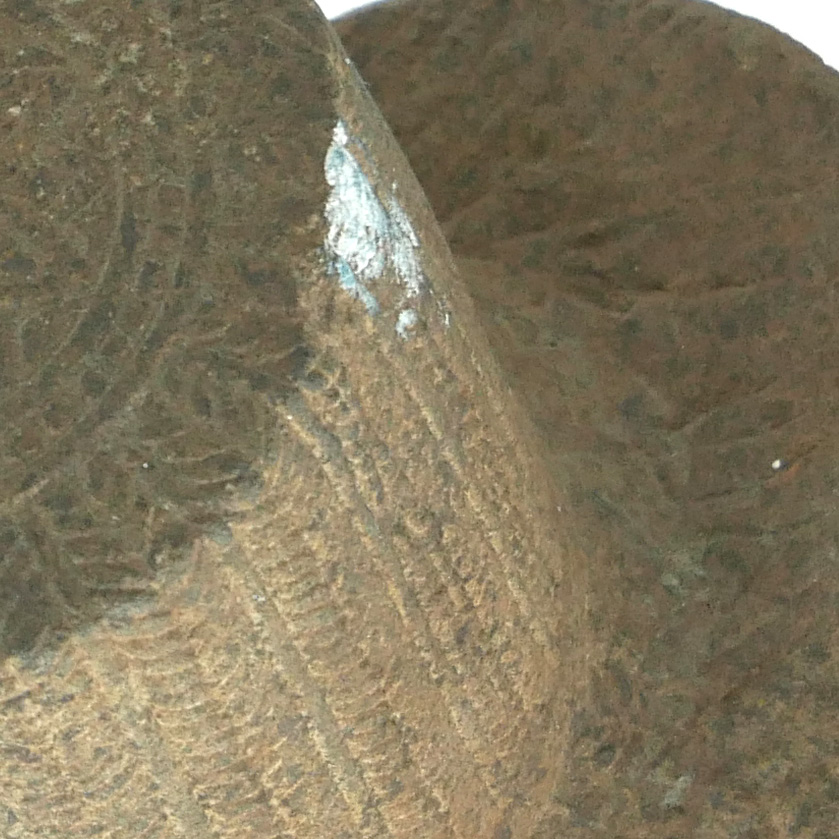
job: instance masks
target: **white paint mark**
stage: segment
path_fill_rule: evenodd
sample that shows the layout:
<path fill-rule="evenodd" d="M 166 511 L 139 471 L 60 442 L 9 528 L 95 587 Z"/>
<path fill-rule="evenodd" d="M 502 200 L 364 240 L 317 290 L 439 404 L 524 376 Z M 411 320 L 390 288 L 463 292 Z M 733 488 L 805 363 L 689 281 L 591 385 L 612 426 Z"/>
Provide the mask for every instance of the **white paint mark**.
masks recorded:
<path fill-rule="evenodd" d="M 406 340 L 410 337 L 409 332 L 417 323 L 418 319 L 416 311 L 412 309 L 403 309 L 399 314 L 396 327 L 396 331 L 400 338 Z"/>
<path fill-rule="evenodd" d="M 392 195 L 389 202 L 389 212 L 393 228 L 397 233 L 392 242 L 391 257 L 398 276 L 405 287 L 408 297 L 418 297 L 425 282 L 415 252 L 420 243 L 406 213 L 396 200 L 395 195 Z"/>
<path fill-rule="evenodd" d="M 382 278 L 388 269 L 403 289 L 401 305 L 409 298 L 418 297 L 427 285 L 416 253 L 420 243 L 407 215 L 397 200 L 394 183 L 384 204 L 379 199 L 369 179 L 350 150 L 350 136 L 343 120 L 339 120 L 333 132 L 333 140 L 327 152 L 324 167 L 327 182 L 332 188 L 325 210 L 329 228 L 324 245 L 328 256 L 330 273 L 336 275 L 341 286 L 353 297 L 362 301 L 371 315 L 377 315 L 382 311 L 370 285 Z M 399 317 L 396 328 L 401 337 L 407 337 L 407 328 L 414 325 L 402 319 L 403 312 Z"/>

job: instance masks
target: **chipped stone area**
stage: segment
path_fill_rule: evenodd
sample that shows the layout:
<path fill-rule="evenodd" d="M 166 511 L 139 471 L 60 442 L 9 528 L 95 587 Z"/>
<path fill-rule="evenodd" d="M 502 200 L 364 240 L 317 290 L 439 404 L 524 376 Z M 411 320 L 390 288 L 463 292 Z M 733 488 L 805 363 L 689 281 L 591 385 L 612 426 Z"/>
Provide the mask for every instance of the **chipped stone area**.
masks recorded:
<path fill-rule="evenodd" d="M 377 194 L 373 184 L 351 149 L 354 142 L 344 121 L 340 119 L 334 129 L 332 142 L 327 152 L 324 165 L 326 180 L 332 189 L 325 208 L 329 229 L 324 243 L 328 270 L 350 296 L 361 301 L 371 317 L 382 314 L 382 306 L 375 292 L 375 284 L 387 278 L 400 286 L 398 310 L 395 329 L 400 338 L 407 339 L 418 320 L 417 311 L 405 305 L 429 288 L 421 266 L 418 253 L 420 242 L 408 216 L 396 198 L 397 183 L 393 182 L 383 203 Z"/>

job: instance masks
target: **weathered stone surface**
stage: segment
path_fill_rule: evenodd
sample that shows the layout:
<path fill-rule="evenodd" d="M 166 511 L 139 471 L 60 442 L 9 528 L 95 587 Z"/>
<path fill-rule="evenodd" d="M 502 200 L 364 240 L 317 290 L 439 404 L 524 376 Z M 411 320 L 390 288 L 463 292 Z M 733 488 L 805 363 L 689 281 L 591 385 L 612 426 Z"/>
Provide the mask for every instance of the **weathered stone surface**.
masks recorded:
<path fill-rule="evenodd" d="M 837 302 L 837 76 L 800 48 L 767 29 L 704 4 L 663 2 L 431 2 L 370 10 L 338 27 L 418 175 L 456 260 L 401 153 L 329 27 L 310 4 L 136 2 L 124 8 L 47 1 L 6 3 L 0 11 L 0 809 L 4 835 L 150 837 L 833 837 L 839 818 L 837 623 Z"/>
<path fill-rule="evenodd" d="M 404 149 L 443 227 L 509 383 L 538 425 L 553 474 L 563 488 L 562 517 L 567 532 L 595 569 L 597 613 L 610 639 L 607 658 L 595 671 L 593 702 L 578 714 L 568 756 L 573 770 L 555 791 L 557 810 L 533 835 L 548 837 L 835 837 L 839 818 L 837 494 L 839 483 L 837 351 L 839 77 L 810 53 L 766 27 L 700 2 L 476 0 L 464 3 L 426 0 L 371 10 L 337 24 L 339 33 Z"/>
<path fill-rule="evenodd" d="M 115 5 L 37 0 L 0 6 L 0 817 L 7 837 L 464 837 L 529 836 L 554 815 L 572 714 L 587 707 L 588 667 L 600 653 L 587 614 L 588 571 L 581 554 L 565 545 L 556 495 L 529 419 L 511 397 L 456 277 L 448 248 L 411 171 L 329 26 L 310 3 L 151 1 Z"/>

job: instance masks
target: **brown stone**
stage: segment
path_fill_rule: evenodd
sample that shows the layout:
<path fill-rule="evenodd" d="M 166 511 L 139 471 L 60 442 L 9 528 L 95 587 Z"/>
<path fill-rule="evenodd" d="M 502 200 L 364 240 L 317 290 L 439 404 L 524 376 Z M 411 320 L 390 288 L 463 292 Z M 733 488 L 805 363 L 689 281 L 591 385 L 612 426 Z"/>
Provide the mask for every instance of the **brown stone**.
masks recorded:
<path fill-rule="evenodd" d="M 398 838 L 834 837 L 839 817 L 837 622 L 837 237 L 836 168 L 839 122 L 837 75 L 779 34 L 703 3 L 581 0 L 433 0 L 372 9 L 337 25 L 365 83 L 322 16 L 306 2 L 140 0 L 124 6 L 24 0 L 0 8 L 0 821 L 6 836 Z"/>
<path fill-rule="evenodd" d="M 588 569 L 561 532 L 557 498 L 529 419 L 511 397 L 455 272 L 448 247 L 408 165 L 330 27 L 310 3 L 151 1 L 118 5 L 21 0 L 0 7 L 0 542 L 0 816 L 5 836 L 210 837 L 502 837 L 530 835 L 554 815 L 572 714 L 586 707 L 589 662 L 601 656 L 587 616 Z"/>
<path fill-rule="evenodd" d="M 532 834 L 547 837 L 836 837 L 839 820 L 839 643 L 837 553 L 839 310 L 836 288 L 839 271 L 839 77 L 810 53 L 769 28 L 706 3 L 638 0 L 471 0 L 465 3 L 425 2 L 377 7 L 338 23 L 337 29 L 412 164 L 449 241 L 507 380 L 539 429 L 546 460 L 561 489 L 563 530 L 593 568 L 595 617 L 608 637 L 607 655 L 593 670 L 593 701 L 577 714 L 568 748 L 569 774 L 555 790 L 556 812 Z"/>

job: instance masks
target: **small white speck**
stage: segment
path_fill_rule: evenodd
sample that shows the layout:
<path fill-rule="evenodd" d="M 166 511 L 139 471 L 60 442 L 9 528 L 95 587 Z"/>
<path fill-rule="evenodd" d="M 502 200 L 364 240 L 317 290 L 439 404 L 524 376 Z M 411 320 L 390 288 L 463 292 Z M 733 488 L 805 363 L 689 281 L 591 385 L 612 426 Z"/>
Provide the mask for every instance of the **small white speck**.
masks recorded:
<path fill-rule="evenodd" d="M 409 330 L 416 326 L 418 320 L 416 311 L 412 309 L 405 309 L 400 312 L 397 320 L 396 331 L 400 338 L 406 341 L 409 337 Z"/>
<path fill-rule="evenodd" d="M 349 139 L 345 123 L 340 119 L 333 130 L 333 143 L 342 146 L 346 145 Z"/>
<path fill-rule="evenodd" d="M 142 465 L 143 470 L 144 469 L 148 469 L 149 468 L 149 464 L 148 462 L 144 462 Z"/>
<path fill-rule="evenodd" d="M 266 600 L 265 596 L 261 594 L 253 594 L 251 599 L 255 602 L 260 603 L 264 603 Z"/>
<path fill-rule="evenodd" d="M 774 471 L 779 471 L 785 467 L 786 463 L 781 459 L 777 459 L 772 462 L 771 466 Z"/>
<path fill-rule="evenodd" d="M 136 65 L 138 62 L 138 57 L 141 51 L 141 47 L 139 43 L 130 43 L 124 52 L 118 57 L 118 61 L 123 64 L 129 64 Z"/>
<path fill-rule="evenodd" d="M 15 116 L 20 116 L 22 112 L 22 108 L 19 104 L 8 108 L 7 111 L 10 115 Z"/>
<path fill-rule="evenodd" d="M 672 809 L 681 805 L 684 799 L 686 793 L 694 778 L 693 773 L 680 776 L 664 796 L 661 803 L 664 809 Z"/>

